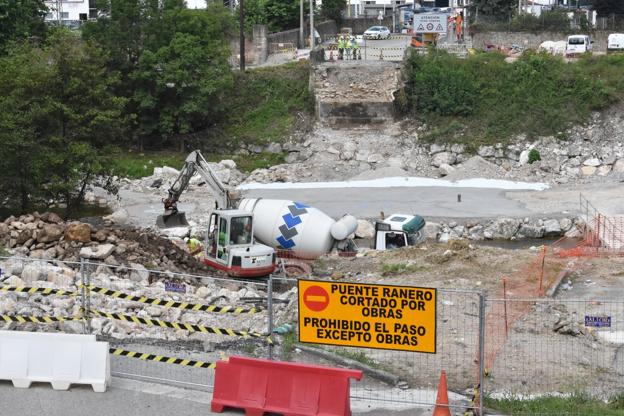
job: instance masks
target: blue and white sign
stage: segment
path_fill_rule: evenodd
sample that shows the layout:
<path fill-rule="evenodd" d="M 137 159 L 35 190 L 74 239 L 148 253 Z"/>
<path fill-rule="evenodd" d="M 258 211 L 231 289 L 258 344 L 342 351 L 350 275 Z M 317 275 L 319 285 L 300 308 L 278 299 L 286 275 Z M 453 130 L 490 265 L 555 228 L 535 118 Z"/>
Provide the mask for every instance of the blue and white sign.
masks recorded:
<path fill-rule="evenodd" d="M 182 283 L 172 282 L 165 281 L 165 290 L 170 292 L 181 293 L 186 293 L 186 288 L 185 284 Z"/>
<path fill-rule="evenodd" d="M 611 327 L 611 316 L 591 316 L 585 315 L 585 326 L 590 327 Z"/>

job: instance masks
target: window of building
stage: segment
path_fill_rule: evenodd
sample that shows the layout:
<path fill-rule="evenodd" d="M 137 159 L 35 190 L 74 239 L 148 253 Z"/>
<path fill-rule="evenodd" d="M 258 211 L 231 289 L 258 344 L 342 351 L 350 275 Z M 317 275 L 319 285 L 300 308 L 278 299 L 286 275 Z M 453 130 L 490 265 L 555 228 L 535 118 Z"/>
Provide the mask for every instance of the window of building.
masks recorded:
<path fill-rule="evenodd" d="M 86 21 L 87 19 L 87 13 L 79 13 L 79 20 L 82 21 Z"/>
<path fill-rule="evenodd" d="M 61 19 L 69 19 L 69 12 L 61 12 L 60 15 Z"/>

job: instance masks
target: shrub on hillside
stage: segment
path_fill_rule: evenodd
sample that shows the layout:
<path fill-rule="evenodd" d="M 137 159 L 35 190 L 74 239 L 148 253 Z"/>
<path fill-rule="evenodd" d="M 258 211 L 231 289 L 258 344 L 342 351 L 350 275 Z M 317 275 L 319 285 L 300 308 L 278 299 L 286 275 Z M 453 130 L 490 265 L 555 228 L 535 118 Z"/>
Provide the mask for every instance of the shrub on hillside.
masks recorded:
<path fill-rule="evenodd" d="M 624 81 L 620 74 L 624 69 L 624 59 L 620 57 L 595 57 L 582 59 L 577 63 L 566 63 L 563 59 L 546 54 L 527 51 L 516 62 L 507 63 L 503 55 L 495 53 L 482 53 L 463 60 L 439 51 L 425 56 L 414 54 L 409 58 L 406 73 L 405 95 L 408 110 L 431 122 L 449 122 L 448 117 L 460 120 L 469 127 L 467 133 L 477 138 L 501 141 L 515 134 L 524 133 L 530 136 L 553 135 L 564 130 L 572 124 L 582 122 L 589 116 L 590 112 L 605 108 L 624 93 Z"/>

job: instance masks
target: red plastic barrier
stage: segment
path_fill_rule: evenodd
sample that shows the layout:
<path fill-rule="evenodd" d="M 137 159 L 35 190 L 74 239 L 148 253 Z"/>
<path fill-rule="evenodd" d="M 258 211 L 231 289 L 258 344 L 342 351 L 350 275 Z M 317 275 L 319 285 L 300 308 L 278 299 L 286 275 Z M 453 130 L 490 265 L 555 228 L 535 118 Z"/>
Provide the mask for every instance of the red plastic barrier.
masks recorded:
<path fill-rule="evenodd" d="M 225 407 L 243 408 L 246 416 L 261 416 L 266 412 L 280 413 L 286 416 L 347 416 L 351 416 L 349 395 L 350 389 L 349 378 L 360 380 L 362 376 L 362 371 L 319 366 L 237 357 L 233 356 L 227 361 L 218 361 L 216 366 L 214 390 L 211 405 L 211 411 L 221 413 Z"/>

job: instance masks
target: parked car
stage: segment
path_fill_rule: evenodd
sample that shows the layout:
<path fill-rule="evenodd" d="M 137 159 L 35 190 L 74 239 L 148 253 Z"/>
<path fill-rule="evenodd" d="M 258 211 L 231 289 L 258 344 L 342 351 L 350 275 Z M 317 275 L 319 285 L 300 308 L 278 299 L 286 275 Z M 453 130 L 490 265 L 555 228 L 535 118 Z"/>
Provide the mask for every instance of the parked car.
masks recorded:
<path fill-rule="evenodd" d="M 385 39 L 389 38 L 390 34 L 390 30 L 387 27 L 383 26 L 373 26 L 366 30 L 363 35 L 365 39 Z"/>
<path fill-rule="evenodd" d="M 610 34 L 608 37 L 607 53 L 624 52 L 624 34 L 619 34 L 615 33 L 617 34 Z"/>
<path fill-rule="evenodd" d="M 566 57 L 574 57 L 586 53 L 591 52 L 593 48 L 592 46 L 593 42 L 587 35 L 572 35 L 567 37 L 566 52 Z"/>

